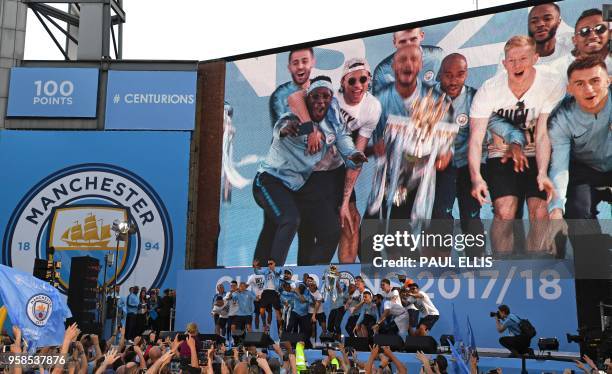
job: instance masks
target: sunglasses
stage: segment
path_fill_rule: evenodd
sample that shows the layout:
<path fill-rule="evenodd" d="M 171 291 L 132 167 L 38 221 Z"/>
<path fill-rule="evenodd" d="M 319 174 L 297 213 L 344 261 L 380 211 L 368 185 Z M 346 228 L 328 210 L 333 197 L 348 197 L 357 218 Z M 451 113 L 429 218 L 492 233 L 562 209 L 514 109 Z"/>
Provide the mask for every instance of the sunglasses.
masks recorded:
<path fill-rule="evenodd" d="M 606 25 L 602 24 L 599 24 L 593 27 L 589 27 L 587 26 L 580 28 L 576 34 L 580 35 L 582 37 L 588 37 L 591 33 L 593 30 L 597 35 L 601 35 L 605 33 L 608 29 Z"/>
<path fill-rule="evenodd" d="M 347 81 L 350 86 L 354 86 L 356 84 L 357 80 L 355 77 L 351 77 Z M 364 84 L 368 81 L 368 77 L 366 76 L 362 76 L 359 78 L 359 82 L 363 85 Z"/>

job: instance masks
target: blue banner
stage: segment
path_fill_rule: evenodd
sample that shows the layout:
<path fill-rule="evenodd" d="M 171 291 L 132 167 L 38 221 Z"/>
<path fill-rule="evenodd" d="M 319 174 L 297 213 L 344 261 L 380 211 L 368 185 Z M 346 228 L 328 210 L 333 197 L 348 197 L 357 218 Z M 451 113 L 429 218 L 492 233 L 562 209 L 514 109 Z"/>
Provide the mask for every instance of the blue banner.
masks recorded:
<path fill-rule="evenodd" d="M 106 129 L 192 130 L 193 130 L 195 121 L 196 87 L 197 73 L 193 71 L 109 71 L 108 78 L 105 124 Z"/>
<path fill-rule="evenodd" d="M 19 67 L 11 69 L 10 83 L 7 112 L 7 117 L 77 117 L 92 118 L 96 117 L 98 90 L 98 82 L 99 70 L 92 68 L 26 68 Z"/>
<path fill-rule="evenodd" d="M 501 335 L 496 330 L 495 319 L 489 317 L 489 313 L 495 311 L 500 304 L 507 304 L 513 313 L 530 320 L 537 329 L 538 337 L 558 337 L 567 332 L 574 334 L 577 330 L 574 280 L 566 276 L 567 261 L 499 261 L 491 268 L 485 270 L 459 271 L 448 271 L 436 276 L 429 269 L 412 269 L 406 275 L 418 283 L 421 291 L 427 293 L 440 313 L 440 318 L 430 333 L 437 341 L 442 334 L 453 334 L 452 310 L 454 305 L 459 321 L 465 324 L 466 316 L 470 316 L 473 337 L 467 344 L 477 340 L 479 347 L 500 348 L 498 340 Z M 188 270 L 178 272 L 176 330 L 184 330 L 188 322 L 197 322 L 201 333 L 213 333 L 214 323 L 210 313 L 217 284 L 222 283 L 227 293 L 231 281 L 245 282 L 253 272 L 253 268 L 234 268 L 230 269 Z M 299 267 L 282 267 L 293 270 L 293 280 L 301 280 L 304 273 L 309 273 L 321 288 L 323 274 L 328 266 L 303 266 Z M 393 286 L 399 286 L 397 275 L 393 273 L 382 273 L 375 279 L 363 275 L 366 286 L 376 294 L 380 292 L 380 280 L 385 277 L 390 279 Z M 338 265 L 341 280 L 349 280 L 360 274 L 360 265 Z M 570 344 L 564 339 L 560 339 L 560 351 L 577 352 L 579 348 L 577 344 Z M 565 318 L 550 318 L 561 310 Z M 348 318 L 347 312 L 342 323 L 342 332 L 346 334 L 344 327 Z M 329 315 L 329 300 L 325 304 L 325 313 Z M 532 341 L 533 348 L 538 343 L 535 337 Z M 277 330 L 273 328 L 272 333 L 274 338 Z"/>
<path fill-rule="evenodd" d="M 34 352 L 38 346 L 61 345 L 63 340 L 65 319 L 72 317 L 71 312 L 58 291 L 48 283 L 36 278 L 31 275 L 10 267 L 0 265 L 0 295 L 7 308 L 8 314 L 13 324 L 20 328 L 24 338 L 27 342 L 29 351 Z"/>
<path fill-rule="evenodd" d="M 115 264 L 117 264 L 117 278 L 124 296 L 133 285 L 158 288 L 175 287 L 175 270 L 184 268 L 187 209 L 189 150 L 190 134 L 186 132 L 98 132 L 2 131 L 0 135 L 0 161 L 5 166 L 0 172 L 1 180 L 12 180 L 0 186 L 0 234 L 3 238 L 1 263 L 31 273 L 35 258 L 46 258 L 50 246 L 55 248 L 55 261 L 62 261 L 60 287 L 64 293 L 68 286 L 71 258 L 88 255 L 100 259 L 99 283 L 111 284 L 115 277 Z M 111 225 L 116 221 L 130 221 L 137 229 L 126 241 L 117 241 Z M 113 265 L 104 270 L 104 260 L 106 253 L 115 257 Z"/>

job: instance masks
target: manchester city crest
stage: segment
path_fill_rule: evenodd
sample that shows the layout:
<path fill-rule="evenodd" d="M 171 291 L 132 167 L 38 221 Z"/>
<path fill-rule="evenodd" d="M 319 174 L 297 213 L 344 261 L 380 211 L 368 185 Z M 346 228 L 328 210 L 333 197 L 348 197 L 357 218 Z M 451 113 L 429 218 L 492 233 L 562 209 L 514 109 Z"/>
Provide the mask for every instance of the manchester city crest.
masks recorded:
<path fill-rule="evenodd" d="M 431 70 L 429 70 L 425 72 L 423 76 L 424 81 L 428 82 L 432 80 L 434 77 L 434 72 Z"/>
<path fill-rule="evenodd" d="M 45 326 L 47 322 L 50 317 L 53 310 L 53 303 L 51 299 L 46 295 L 42 294 L 38 294 L 33 296 L 28 300 L 26 313 L 30 321 L 36 325 L 40 327 Z"/>
<path fill-rule="evenodd" d="M 468 117 L 465 113 L 462 113 L 456 117 L 456 122 L 460 127 L 463 127 L 467 125 L 468 121 Z"/>

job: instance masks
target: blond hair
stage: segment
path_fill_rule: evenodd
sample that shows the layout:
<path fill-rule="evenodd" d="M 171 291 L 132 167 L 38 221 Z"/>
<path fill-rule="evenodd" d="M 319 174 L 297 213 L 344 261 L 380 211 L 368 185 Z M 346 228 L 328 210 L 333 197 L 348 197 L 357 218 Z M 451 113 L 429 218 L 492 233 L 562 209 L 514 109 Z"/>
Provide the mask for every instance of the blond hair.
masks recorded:
<path fill-rule="evenodd" d="M 527 46 L 531 47 L 534 52 L 536 48 L 536 44 L 534 39 L 528 36 L 522 35 L 517 35 L 510 38 L 506 43 L 504 47 L 504 52 L 506 55 L 508 51 L 513 48 Z"/>
<path fill-rule="evenodd" d="M 198 333 L 198 327 L 196 323 L 192 322 L 187 324 L 186 332 L 190 334 L 194 334 L 194 335 Z"/>

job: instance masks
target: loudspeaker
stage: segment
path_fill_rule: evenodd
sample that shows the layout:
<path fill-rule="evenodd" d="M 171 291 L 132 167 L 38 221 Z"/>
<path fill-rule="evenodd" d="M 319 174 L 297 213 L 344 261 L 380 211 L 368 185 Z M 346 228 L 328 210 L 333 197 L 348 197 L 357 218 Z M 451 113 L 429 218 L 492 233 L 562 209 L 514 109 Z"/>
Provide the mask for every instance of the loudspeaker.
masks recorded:
<path fill-rule="evenodd" d="M 98 276 L 99 270 L 99 260 L 88 256 L 83 257 L 74 257 L 71 261 L 68 292 L 67 303 L 73 315 L 72 320 L 77 322 L 81 331 L 86 332 L 85 328 L 90 331 L 98 329 L 94 324 L 97 299 Z M 87 325 L 86 327 L 81 327 Z"/>
<path fill-rule="evenodd" d="M 422 351 L 428 354 L 433 354 L 437 352 L 437 342 L 433 337 L 429 336 L 407 336 L 405 343 L 405 351 L 409 353 L 415 353 L 418 351 Z"/>
<path fill-rule="evenodd" d="M 33 272 L 33 276 L 41 280 L 47 281 L 48 279 L 47 275 L 48 267 L 48 261 L 45 259 L 36 258 L 34 264 Z"/>
<path fill-rule="evenodd" d="M 225 338 L 219 335 L 215 334 L 198 334 L 199 340 L 203 342 L 208 340 L 213 341 L 218 344 L 225 343 Z"/>
<path fill-rule="evenodd" d="M 370 350 L 369 343 L 369 339 L 366 337 L 345 337 L 344 342 L 345 347 L 351 347 L 355 349 L 357 351 L 361 351 L 366 352 Z"/>
<path fill-rule="evenodd" d="M 443 334 L 440 338 L 440 345 L 443 347 L 448 347 L 452 344 L 453 346 L 455 341 L 453 335 Z"/>
<path fill-rule="evenodd" d="M 292 347 L 293 346 L 299 342 L 304 341 L 304 339 L 303 335 L 299 333 L 295 333 L 283 332 L 280 338 L 280 341 L 283 342 L 287 341 L 291 343 Z"/>
<path fill-rule="evenodd" d="M 243 346 L 254 346 L 260 348 L 266 348 L 274 343 L 268 334 L 263 332 L 246 332 L 243 342 Z"/>
<path fill-rule="evenodd" d="M 392 351 L 402 351 L 404 348 L 404 342 L 401 337 L 397 335 L 378 334 L 374 336 L 373 343 L 381 347 L 384 346 L 389 346 Z"/>

